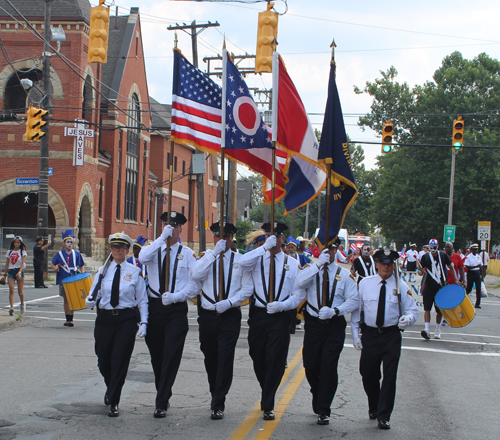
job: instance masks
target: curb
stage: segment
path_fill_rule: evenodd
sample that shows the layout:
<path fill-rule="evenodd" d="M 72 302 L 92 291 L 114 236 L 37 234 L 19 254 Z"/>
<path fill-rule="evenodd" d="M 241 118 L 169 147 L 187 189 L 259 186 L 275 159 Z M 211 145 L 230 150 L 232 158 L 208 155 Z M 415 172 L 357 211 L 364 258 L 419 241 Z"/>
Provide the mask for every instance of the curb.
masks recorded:
<path fill-rule="evenodd" d="M 0 329 L 7 327 L 8 327 L 14 322 L 16 322 L 17 318 L 17 316 L 16 311 L 13 316 L 9 315 L 8 310 L 1 309 L 0 312 Z"/>

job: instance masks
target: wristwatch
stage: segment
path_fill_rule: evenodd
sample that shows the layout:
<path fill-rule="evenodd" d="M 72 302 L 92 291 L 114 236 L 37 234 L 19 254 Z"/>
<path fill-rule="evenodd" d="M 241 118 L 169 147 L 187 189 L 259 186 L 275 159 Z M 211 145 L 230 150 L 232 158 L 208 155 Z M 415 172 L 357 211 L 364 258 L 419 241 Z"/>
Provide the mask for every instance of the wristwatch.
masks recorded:
<path fill-rule="evenodd" d="M 334 308 L 335 316 L 339 316 L 339 312 L 340 313 L 338 308 L 334 307 L 336 308 Z"/>

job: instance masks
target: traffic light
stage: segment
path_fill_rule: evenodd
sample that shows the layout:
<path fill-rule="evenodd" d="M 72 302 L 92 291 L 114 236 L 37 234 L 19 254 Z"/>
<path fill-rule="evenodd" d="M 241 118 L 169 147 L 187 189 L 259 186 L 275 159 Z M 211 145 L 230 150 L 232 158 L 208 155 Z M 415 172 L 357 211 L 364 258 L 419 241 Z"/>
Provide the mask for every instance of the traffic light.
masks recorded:
<path fill-rule="evenodd" d="M 384 154 L 388 154 L 392 152 L 393 130 L 393 124 L 390 119 L 385 123 L 383 124 L 382 137 L 382 147 L 381 152 Z"/>
<path fill-rule="evenodd" d="M 92 8 L 91 10 L 89 38 L 88 61 L 90 63 L 107 63 L 107 54 L 109 30 L 110 8 L 103 6 L 104 0 L 100 0 L 100 5 Z"/>
<path fill-rule="evenodd" d="M 464 121 L 462 120 L 462 116 L 459 116 L 453 123 L 453 138 L 452 143 L 453 147 L 452 150 L 455 151 L 461 151 L 463 146 L 464 130 Z"/>
<path fill-rule="evenodd" d="M 272 63 L 273 53 L 276 47 L 277 43 L 278 19 L 278 14 L 270 10 L 274 4 L 268 2 L 267 11 L 259 13 L 258 24 L 258 33 L 255 66 L 255 73 L 266 72 L 272 72 Z"/>
<path fill-rule="evenodd" d="M 41 129 L 47 124 L 48 111 L 37 107 L 30 106 L 27 112 L 26 131 L 24 137 L 25 141 L 31 142 L 34 141 L 39 141 L 41 137 L 45 136 L 45 132 Z"/>

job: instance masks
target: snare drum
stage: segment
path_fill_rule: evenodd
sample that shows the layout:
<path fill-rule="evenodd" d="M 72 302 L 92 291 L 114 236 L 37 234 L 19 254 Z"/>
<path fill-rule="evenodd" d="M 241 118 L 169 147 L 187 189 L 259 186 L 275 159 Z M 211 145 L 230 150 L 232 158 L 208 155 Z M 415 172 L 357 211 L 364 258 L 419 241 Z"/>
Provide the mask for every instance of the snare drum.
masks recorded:
<path fill-rule="evenodd" d="M 72 311 L 86 309 L 85 300 L 89 293 L 94 279 L 90 273 L 81 273 L 66 278 L 62 281 L 69 307 Z"/>
<path fill-rule="evenodd" d="M 456 284 L 450 284 L 440 289 L 436 295 L 435 300 L 435 304 L 440 310 L 447 323 L 452 327 L 457 328 L 462 327 L 470 323 L 473 319 L 475 315 L 475 311 L 473 306 L 463 287 Z"/>

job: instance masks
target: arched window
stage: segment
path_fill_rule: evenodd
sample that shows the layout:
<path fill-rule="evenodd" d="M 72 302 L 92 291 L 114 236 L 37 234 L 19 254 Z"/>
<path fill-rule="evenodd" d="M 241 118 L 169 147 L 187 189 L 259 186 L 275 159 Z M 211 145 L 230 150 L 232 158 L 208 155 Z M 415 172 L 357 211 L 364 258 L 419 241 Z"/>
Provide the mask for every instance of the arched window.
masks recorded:
<path fill-rule="evenodd" d="M 141 119 L 140 105 L 136 94 L 134 93 L 131 99 L 129 111 L 127 135 L 126 171 L 125 194 L 125 211 L 124 220 L 130 220 L 137 221 L 138 176 L 139 157 L 140 125 L 140 117 Z"/>
<path fill-rule="evenodd" d="M 4 111 L 9 111 L 15 113 L 25 113 L 28 106 L 31 103 L 35 105 L 43 99 L 44 95 L 42 81 L 42 72 L 37 69 L 31 69 L 29 70 L 19 70 L 11 75 L 5 86 L 4 103 Z M 20 80 L 22 79 L 30 79 L 33 83 L 33 87 L 30 89 L 26 89 L 22 86 Z"/>
<path fill-rule="evenodd" d="M 86 75 L 85 81 L 83 89 L 82 112 L 82 119 L 90 122 L 92 121 L 93 99 L 93 93 L 91 77 L 90 75 Z"/>

